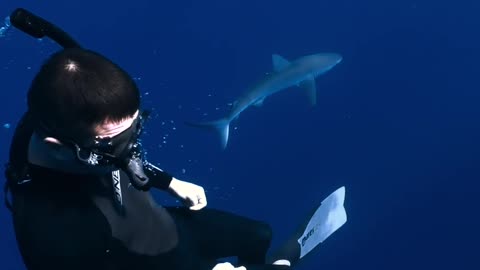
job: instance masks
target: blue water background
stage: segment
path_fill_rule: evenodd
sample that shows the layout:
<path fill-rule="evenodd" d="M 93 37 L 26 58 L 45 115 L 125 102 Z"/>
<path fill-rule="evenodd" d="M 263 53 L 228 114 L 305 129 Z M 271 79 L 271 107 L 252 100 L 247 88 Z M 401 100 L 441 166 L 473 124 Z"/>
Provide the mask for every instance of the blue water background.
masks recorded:
<path fill-rule="evenodd" d="M 479 232 L 480 90 L 478 80 L 480 39 L 478 34 L 480 1 L 374 1 L 332 0 L 196 1 L 33 1 L 4 1 L 0 2 L 0 24 L 16 7 L 24 7 L 59 25 L 87 47 L 103 54 L 122 66 L 134 77 L 142 90 L 144 106 L 155 110 L 154 119 L 149 123 L 145 141 L 150 158 L 179 178 L 205 186 L 210 207 L 232 211 L 269 222 L 274 230 L 273 246 L 277 246 L 315 205 L 338 187 L 345 186 L 348 223 L 325 242 L 299 269 L 480 269 L 478 260 Z M 216 119 L 226 113 L 230 104 L 254 82 L 272 71 L 271 54 L 276 53 L 290 59 L 317 52 L 335 52 L 343 55 L 343 61 L 328 73 L 316 79 L 318 104 L 310 109 L 305 93 L 294 87 L 268 98 L 263 107 L 249 109 L 233 122 L 228 149 L 222 151 L 214 134 L 184 126 L 183 121 Z M 0 39 L 0 160 L 4 165 L 16 122 L 26 109 L 25 96 L 31 80 L 42 62 L 60 47 L 46 39 L 38 41 L 10 27 Z M 10 215 L 5 207 L 1 207 L 0 269 L 24 269 L 16 246 Z M 164 194 L 155 193 L 160 203 L 171 204 L 176 202 Z"/>

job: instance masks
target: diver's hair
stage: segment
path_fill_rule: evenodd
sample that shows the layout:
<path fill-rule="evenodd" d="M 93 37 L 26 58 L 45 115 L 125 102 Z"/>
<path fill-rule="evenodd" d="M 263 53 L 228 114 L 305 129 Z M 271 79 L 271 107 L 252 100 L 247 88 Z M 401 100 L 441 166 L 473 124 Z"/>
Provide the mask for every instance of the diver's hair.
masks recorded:
<path fill-rule="evenodd" d="M 106 120 L 118 122 L 132 115 L 140 108 L 140 94 L 136 84 L 126 71 L 105 57 L 93 51 L 77 48 L 65 49 L 53 54 L 42 66 L 32 81 L 28 94 L 28 109 L 42 124 L 54 129 L 61 133 L 68 133 L 77 132 L 83 129 L 92 129 L 94 125 L 98 124 Z"/>

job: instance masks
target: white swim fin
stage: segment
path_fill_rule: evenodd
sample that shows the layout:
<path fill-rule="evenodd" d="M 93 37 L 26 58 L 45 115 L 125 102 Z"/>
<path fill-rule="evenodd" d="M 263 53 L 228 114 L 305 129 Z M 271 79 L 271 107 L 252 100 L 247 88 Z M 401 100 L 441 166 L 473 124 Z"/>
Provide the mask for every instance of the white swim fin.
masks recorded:
<path fill-rule="evenodd" d="M 300 227 L 280 248 L 280 249 L 271 256 L 268 261 L 271 262 L 282 259 L 289 260 L 292 266 L 309 253 L 316 247 L 346 223 L 347 219 L 346 211 L 344 207 L 345 193 L 345 187 L 340 187 L 323 200 L 320 206 L 310 215 L 308 217 Z"/>

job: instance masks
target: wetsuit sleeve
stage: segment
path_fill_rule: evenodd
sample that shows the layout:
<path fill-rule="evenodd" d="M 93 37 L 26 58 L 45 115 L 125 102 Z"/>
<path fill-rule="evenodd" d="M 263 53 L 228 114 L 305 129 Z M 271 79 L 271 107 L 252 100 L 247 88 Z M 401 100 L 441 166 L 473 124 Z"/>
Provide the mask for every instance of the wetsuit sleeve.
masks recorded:
<path fill-rule="evenodd" d="M 166 190 L 168 189 L 173 178 L 173 176 L 172 176 L 166 172 L 163 171 L 159 173 L 157 177 L 152 178 L 152 187 L 154 187 L 162 190 Z"/>
<path fill-rule="evenodd" d="M 150 186 L 159 189 L 163 190 L 167 190 L 169 188 L 170 184 L 173 179 L 172 175 L 166 172 L 149 162 L 144 162 L 144 171 L 145 173 L 148 177 L 150 182 Z"/>

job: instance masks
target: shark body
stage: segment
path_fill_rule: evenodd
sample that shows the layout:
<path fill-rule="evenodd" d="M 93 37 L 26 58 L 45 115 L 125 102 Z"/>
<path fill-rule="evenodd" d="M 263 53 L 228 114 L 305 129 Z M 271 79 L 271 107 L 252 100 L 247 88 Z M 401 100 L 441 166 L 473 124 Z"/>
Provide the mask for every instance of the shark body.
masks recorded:
<path fill-rule="evenodd" d="M 186 123 L 192 126 L 214 129 L 219 133 L 221 138 L 222 148 L 225 149 L 228 142 L 230 122 L 237 118 L 242 112 L 251 106 L 261 106 L 266 97 L 292 86 L 299 86 L 305 89 L 312 105 L 316 105 L 316 93 L 315 78 L 325 73 L 342 61 L 342 56 L 334 53 L 320 53 L 301 57 L 291 62 L 277 54 L 272 55 L 272 60 L 274 69 L 273 73 L 267 76 L 254 85 L 234 102 L 231 110 L 227 115 L 220 119 L 213 121 L 197 123 Z"/>

